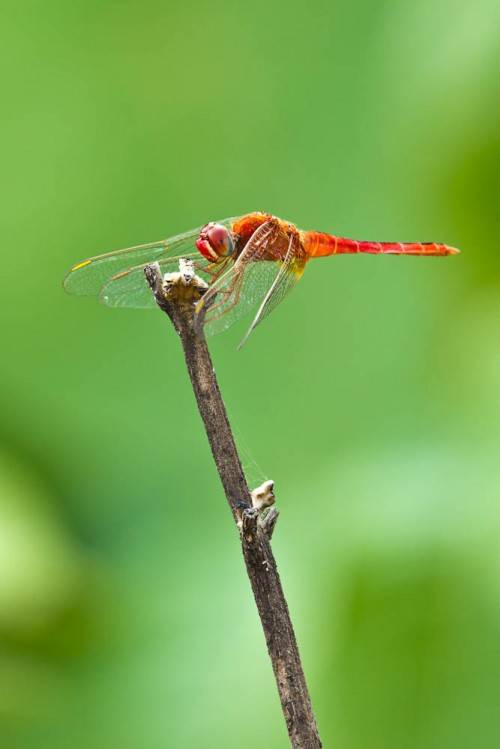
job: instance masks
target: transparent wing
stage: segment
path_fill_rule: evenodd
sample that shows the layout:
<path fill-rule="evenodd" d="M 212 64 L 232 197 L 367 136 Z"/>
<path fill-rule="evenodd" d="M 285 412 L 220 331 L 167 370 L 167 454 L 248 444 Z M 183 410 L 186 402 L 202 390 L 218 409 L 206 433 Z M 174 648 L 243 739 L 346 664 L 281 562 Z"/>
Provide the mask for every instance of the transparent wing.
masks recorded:
<path fill-rule="evenodd" d="M 147 264 L 156 261 L 171 261 L 175 263 L 179 258 L 199 254 L 194 245 L 202 227 L 187 232 L 161 241 L 120 250 L 91 258 L 76 264 L 68 273 L 63 282 L 63 287 L 67 293 L 75 295 L 100 295 L 102 301 L 113 306 L 144 306 L 137 303 L 131 298 L 128 305 L 125 298 L 118 304 L 112 301 L 113 297 L 120 295 L 119 288 L 123 282 L 123 289 L 128 288 L 132 294 L 136 277 L 133 273 Z M 217 222 L 230 229 L 236 219 L 228 218 Z M 109 302 L 105 297 L 104 286 L 110 285 Z M 111 281 L 116 282 L 111 294 Z M 142 291 L 142 287 L 139 283 L 138 288 Z"/>
<path fill-rule="evenodd" d="M 284 297 L 300 278 L 305 263 L 302 259 L 303 254 L 299 243 L 289 238 L 277 223 L 270 220 L 257 229 L 233 267 L 216 280 L 199 304 L 196 312 L 204 322 L 205 335 L 210 336 L 224 331 L 260 304 L 257 315 L 244 340 L 259 321 L 269 313 Z"/>
<path fill-rule="evenodd" d="M 300 279 L 305 269 L 306 261 L 305 254 L 294 237 L 290 243 L 288 252 L 284 260 L 280 265 L 279 270 L 272 284 L 268 290 L 247 332 L 237 348 L 242 347 L 255 327 L 280 303 L 295 286 Z"/>
<path fill-rule="evenodd" d="M 217 289 L 217 294 L 205 317 L 204 327 L 205 335 L 208 337 L 224 331 L 250 312 L 260 303 L 273 283 L 279 271 L 278 261 L 263 261 L 242 267 L 238 273 L 228 272 L 225 285 Z"/>

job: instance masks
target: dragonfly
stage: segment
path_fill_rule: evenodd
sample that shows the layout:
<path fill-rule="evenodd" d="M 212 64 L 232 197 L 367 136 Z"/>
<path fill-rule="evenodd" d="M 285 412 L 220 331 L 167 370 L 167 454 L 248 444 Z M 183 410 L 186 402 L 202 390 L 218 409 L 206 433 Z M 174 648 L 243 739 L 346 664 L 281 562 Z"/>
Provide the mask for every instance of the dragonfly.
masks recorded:
<path fill-rule="evenodd" d="M 178 269 L 179 260 L 186 258 L 192 262 L 197 273 L 208 285 L 207 291 L 193 309 L 193 314 L 207 336 L 224 331 L 252 310 L 257 310 L 240 347 L 259 323 L 268 316 L 296 285 L 311 259 L 343 254 L 371 254 L 441 256 L 456 254 L 459 250 L 444 244 L 432 242 L 378 242 L 353 240 L 317 231 L 303 231 L 291 223 L 266 212 L 258 211 L 242 216 L 213 221 L 193 230 L 160 241 L 120 250 L 87 259 L 73 266 L 64 279 L 63 286 L 70 295 L 97 295 L 101 302 L 112 307 L 151 308 L 157 305 L 144 276 L 144 266 L 157 261 L 163 273 L 169 273 Z"/>

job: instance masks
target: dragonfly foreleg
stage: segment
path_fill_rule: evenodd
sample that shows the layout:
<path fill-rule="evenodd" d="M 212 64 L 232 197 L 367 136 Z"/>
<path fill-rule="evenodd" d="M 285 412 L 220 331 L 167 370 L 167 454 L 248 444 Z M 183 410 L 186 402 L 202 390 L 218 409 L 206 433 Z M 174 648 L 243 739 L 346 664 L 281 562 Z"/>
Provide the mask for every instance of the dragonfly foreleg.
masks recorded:
<path fill-rule="evenodd" d="M 203 266 L 196 262 L 193 263 L 194 267 L 198 270 L 212 277 L 213 281 L 214 280 L 219 277 L 221 273 L 225 270 L 228 264 L 227 259 L 223 262 L 211 263 L 207 266 Z"/>

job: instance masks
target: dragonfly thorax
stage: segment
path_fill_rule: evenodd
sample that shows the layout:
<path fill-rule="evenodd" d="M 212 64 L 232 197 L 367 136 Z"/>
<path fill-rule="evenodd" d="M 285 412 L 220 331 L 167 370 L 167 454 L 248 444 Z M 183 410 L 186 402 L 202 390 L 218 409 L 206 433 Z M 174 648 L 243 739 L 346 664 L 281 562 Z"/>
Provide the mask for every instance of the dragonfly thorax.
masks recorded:
<path fill-rule="evenodd" d="M 199 238 L 196 242 L 196 246 L 205 259 L 211 262 L 216 262 L 221 258 L 230 256 L 234 251 L 234 244 L 229 230 L 221 224 L 211 222 L 202 228 Z"/>

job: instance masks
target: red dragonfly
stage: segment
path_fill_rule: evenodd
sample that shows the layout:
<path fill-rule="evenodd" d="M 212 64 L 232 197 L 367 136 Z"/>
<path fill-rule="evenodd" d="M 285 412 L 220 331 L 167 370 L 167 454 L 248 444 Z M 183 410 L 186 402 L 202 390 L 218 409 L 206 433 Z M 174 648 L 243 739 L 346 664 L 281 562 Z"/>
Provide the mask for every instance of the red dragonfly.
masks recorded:
<path fill-rule="evenodd" d="M 265 318 L 299 281 L 309 260 L 330 255 L 367 253 L 376 254 L 443 256 L 458 253 L 457 249 L 439 243 L 386 243 L 351 240 L 315 231 L 301 231 L 289 222 L 265 212 L 254 212 L 244 216 L 217 221 L 165 240 L 113 252 L 85 260 L 75 265 L 64 278 L 64 288 L 68 293 L 78 295 L 98 295 L 101 302 L 114 307 L 155 307 L 155 301 L 142 273 L 145 265 L 157 261 L 164 272 L 177 271 L 180 258 L 191 258 L 197 272 L 208 282 L 209 288 L 194 311 L 196 317 L 203 320 L 205 334 L 211 335 L 225 330 L 253 308 L 258 309 L 241 345 L 260 321 Z"/>

